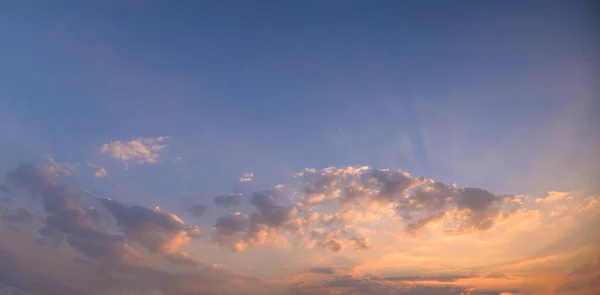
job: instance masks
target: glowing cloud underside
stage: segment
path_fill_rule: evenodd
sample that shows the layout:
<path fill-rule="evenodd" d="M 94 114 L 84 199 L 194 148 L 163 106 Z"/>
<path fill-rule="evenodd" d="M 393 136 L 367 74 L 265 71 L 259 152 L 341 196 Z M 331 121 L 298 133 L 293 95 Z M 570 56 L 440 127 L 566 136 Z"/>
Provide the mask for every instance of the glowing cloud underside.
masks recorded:
<path fill-rule="evenodd" d="M 8 210 L 0 220 L 2 233 L 24 243 L 30 239 L 33 256 L 51 253 L 66 262 L 63 271 L 89 283 L 83 284 L 58 277 L 49 278 L 45 269 L 38 269 L 9 242 L 2 242 L 0 281 L 5 287 L 32 293 L 55 290 L 61 294 L 122 294 L 126 292 L 145 292 L 149 294 L 237 294 L 240 289 L 249 294 L 598 294 L 600 277 L 600 234 L 593 230 L 600 220 L 599 197 L 585 192 L 550 192 L 543 198 L 521 195 L 498 195 L 483 189 L 449 185 L 401 171 L 363 167 L 328 168 L 320 170 L 309 168 L 295 174 L 295 182 L 245 194 L 233 193 L 214 197 L 214 205 L 201 204 L 189 206 L 184 212 L 200 219 L 217 214 L 211 225 L 188 225 L 180 217 L 160 209 L 122 203 L 108 198 L 80 196 L 59 182 L 68 171 L 53 166 L 24 164 L 9 172 L 1 194 L 15 198 L 25 198 L 29 195 L 42 205 L 39 216 L 23 208 Z M 144 143 L 157 148 L 142 149 L 131 143 L 105 145 L 106 151 L 115 158 L 152 163 L 163 139 Z"/>

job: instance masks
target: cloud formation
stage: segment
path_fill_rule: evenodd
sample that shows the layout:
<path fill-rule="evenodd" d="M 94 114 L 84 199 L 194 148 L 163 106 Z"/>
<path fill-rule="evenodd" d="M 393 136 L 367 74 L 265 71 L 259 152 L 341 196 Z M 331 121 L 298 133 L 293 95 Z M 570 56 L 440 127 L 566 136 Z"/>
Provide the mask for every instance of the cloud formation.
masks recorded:
<path fill-rule="evenodd" d="M 21 198 L 25 192 L 41 203 L 44 214 L 38 218 L 27 209 L 11 209 L 1 218 L 4 223 L 35 227 L 37 251 L 58 251 L 66 246 L 77 259 L 75 265 L 96 272 L 93 286 L 81 287 L 84 294 L 91 289 L 109 292 L 160 292 L 164 294 L 233 294 L 242 287 L 249 294 L 498 294 L 524 293 L 542 288 L 542 278 L 548 277 L 557 282 L 551 288 L 558 294 L 569 294 L 570 290 L 584 294 L 594 294 L 597 286 L 587 284 L 597 278 L 596 267 L 600 240 L 588 234 L 576 234 L 597 219 L 600 202 L 597 196 L 574 192 L 551 192 L 543 198 L 514 195 L 498 195 L 483 189 L 448 185 L 429 179 L 413 176 L 404 171 L 378 170 L 362 167 L 306 169 L 296 177 L 297 183 L 286 184 L 286 189 L 260 190 L 248 194 L 248 204 L 242 205 L 243 194 L 232 194 L 215 197 L 214 204 L 222 210 L 239 210 L 215 218 L 210 228 L 204 224 L 187 225 L 179 216 L 156 207 L 128 205 L 113 199 L 98 197 L 85 198 L 72 192 L 60 181 L 69 175 L 62 170 L 40 165 L 23 164 L 7 173 L 7 188 Z M 278 277 L 269 276 L 260 279 L 226 270 L 218 262 L 218 258 L 227 258 L 230 267 L 245 266 L 258 275 L 263 264 L 270 264 L 272 260 L 287 265 Z M 215 216 L 206 205 L 194 205 L 184 209 L 195 216 Z M 543 254 L 543 245 L 548 245 L 547 256 L 515 261 L 513 257 L 531 257 L 531 253 Z M 577 236 L 557 243 L 557 232 L 574 232 Z M 553 268 L 570 263 L 574 266 L 567 274 L 560 275 Z M 218 255 L 219 251 L 232 251 L 236 253 Z M 256 259 L 256 265 L 240 261 Z M 512 245 L 510 241 L 521 241 L 520 245 Z M 22 274 L 29 280 L 33 274 Z M 199 253 L 212 253 L 198 258 Z"/>

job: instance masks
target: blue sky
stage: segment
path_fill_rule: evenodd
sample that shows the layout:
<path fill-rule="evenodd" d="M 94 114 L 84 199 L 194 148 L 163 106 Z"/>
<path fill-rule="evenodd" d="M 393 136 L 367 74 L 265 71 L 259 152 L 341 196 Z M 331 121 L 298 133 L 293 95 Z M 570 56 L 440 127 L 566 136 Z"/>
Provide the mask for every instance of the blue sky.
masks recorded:
<path fill-rule="evenodd" d="M 548 191 L 597 190 L 600 144 L 598 90 L 596 85 L 598 41 L 588 1 L 457 1 L 259 1 L 129 1 L 6 1 L 0 5 L 0 171 L 8 171 L 25 162 L 75 166 L 63 182 L 127 203 L 161 207 L 185 216 L 189 202 L 212 204 L 214 196 L 235 192 L 248 193 L 295 181 L 292 175 L 306 168 L 361 166 L 398 169 L 460 187 L 482 187 L 496 194 L 526 194 L 544 198 Z M 122 162 L 113 148 L 102 151 L 105 144 L 163 137 L 169 138 L 151 144 L 166 145 L 156 152 L 156 163 Z M 239 182 L 243 174 L 252 172 L 252 181 Z M 197 221 L 206 227 L 214 224 L 213 219 Z M 208 210 L 214 218 L 226 212 Z M 104 167 L 107 177 L 94 177 Z"/>
<path fill-rule="evenodd" d="M 594 103 L 590 81 L 578 81 L 582 86 L 565 81 L 572 71 L 589 78 L 585 65 L 592 51 L 586 2 L 563 3 L 509 2 L 479 5 L 467 1 L 432 6 L 413 2 L 382 1 L 376 5 L 358 1 L 282 4 L 268 1 L 258 5 L 223 2 L 195 3 L 187 0 L 175 4 L 156 1 L 105 2 L 101 3 L 6 3 L 2 15 L 2 103 L 8 121 L 29 132 L 5 139 L 9 147 L 21 156 L 11 160 L 20 161 L 45 152 L 72 162 L 100 143 L 118 139 L 170 135 L 193 166 L 203 165 L 219 183 L 245 171 L 260 171 L 275 178 L 283 167 L 294 171 L 305 166 L 319 167 L 355 164 L 406 169 L 417 174 L 453 181 L 497 186 L 489 179 L 472 179 L 453 170 L 453 156 L 442 153 L 449 163 L 445 168 L 426 151 L 424 136 L 445 142 L 435 143 L 437 149 L 460 134 L 460 149 L 502 148 L 501 161 L 510 161 L 515 168 L 536 152 L 520 150 L 514 142 L 526 144 L 548 130 L 548 123 L 560 120 L 566 109 L 583 100 Z M 573 123 L 584 134 L 595 133 L 593 123 L 585 119 Z M 23 142 L 35 137 L 35 147 L 23 148 Z M 589 91 L 571 98 L 572 88 Z M 598 108 L 584 108 L 586 118 Z"/>

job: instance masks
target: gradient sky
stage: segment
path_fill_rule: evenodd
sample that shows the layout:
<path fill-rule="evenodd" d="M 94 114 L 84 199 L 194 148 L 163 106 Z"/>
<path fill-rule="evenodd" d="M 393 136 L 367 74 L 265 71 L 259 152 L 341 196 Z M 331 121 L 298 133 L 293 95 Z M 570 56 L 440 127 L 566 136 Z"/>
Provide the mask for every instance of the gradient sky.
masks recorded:
<path fill-rule="evenodd" d="M 592 1 L 408 1 L 129 1 L 2 1 L 0 7 L 0 169 L 3 174 L 0 207 L 0 286 L 31 294 L 585 294 L 599 293 L 600 265 L 600 235 L 594 230 L 600 220 L 600 107 L 598 96 L 598 6 Z"/>

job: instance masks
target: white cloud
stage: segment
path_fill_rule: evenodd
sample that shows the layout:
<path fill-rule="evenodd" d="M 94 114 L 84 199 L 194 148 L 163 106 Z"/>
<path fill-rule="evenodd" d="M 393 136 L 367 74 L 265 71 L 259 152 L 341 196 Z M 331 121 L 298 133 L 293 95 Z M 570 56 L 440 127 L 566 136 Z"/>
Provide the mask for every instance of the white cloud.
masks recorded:
<path fill-rule="evenodd" d="M 103 145 L 101 149 L 101 153 L 108 153 L 113 159 L 119 159 L 124 162 L 132 161 L 136 161 L 139 163 L 149 163 L 154 164 L 158 161 L 160 151 L 168 146 L 164 143 L 168 136 L 161 136 L 156 138 L 140 138 L 126 142 L 116 141 Z"/>
<path fill-rule="evenodd" d="M 250 182 L 254 176 L 255 175 L 251 172 L 247 172 L 249 173 L 245 173 L 241 176 L 243 177 L 240 177 L 239 181 L 242 182 Z"/>

